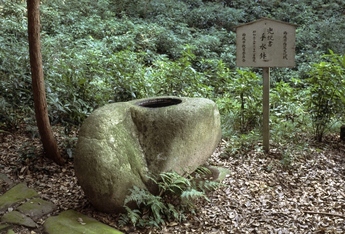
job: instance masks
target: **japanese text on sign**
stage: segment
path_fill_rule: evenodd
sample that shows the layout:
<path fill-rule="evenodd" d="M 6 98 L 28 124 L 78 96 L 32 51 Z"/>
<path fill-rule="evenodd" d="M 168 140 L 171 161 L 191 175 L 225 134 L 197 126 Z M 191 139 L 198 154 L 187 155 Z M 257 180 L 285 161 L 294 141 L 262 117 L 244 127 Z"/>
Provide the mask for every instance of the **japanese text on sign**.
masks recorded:
<path fill-rule="evenodd" d="M 294 60 L 295 54 L 295 26 L 290 24 L 264 18 L 263 19 L 237 27 L 237 66 L 268 67 L 292 67 L 296 64 Z"/>

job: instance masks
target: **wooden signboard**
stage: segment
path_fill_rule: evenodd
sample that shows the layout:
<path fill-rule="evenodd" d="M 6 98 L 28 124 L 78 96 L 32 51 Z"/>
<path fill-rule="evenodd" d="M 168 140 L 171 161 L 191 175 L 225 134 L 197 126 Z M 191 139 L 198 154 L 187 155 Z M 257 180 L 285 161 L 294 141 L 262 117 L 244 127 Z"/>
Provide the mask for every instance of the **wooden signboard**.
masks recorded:
<path fill-rule="evenodd" d="M 236 28 L 237 56 L 236 64 L 240 67 L 295 67 L 295 35 L 296 25 L 269 19 L 263 18 L 256 21 L 241 25 Z"/>
<path fill-rule="evenodd" d="M 236 31 L 237 56 L 236 63 L 239 67 L 263 67 L 263 145 L 265 152 L 269 152 L 269 100 L 270 78 L 270 67 L 295 67 L 295 37 L 296 25 L 266 18 L 261 19 L 245 24 L 237 26 Z"/>

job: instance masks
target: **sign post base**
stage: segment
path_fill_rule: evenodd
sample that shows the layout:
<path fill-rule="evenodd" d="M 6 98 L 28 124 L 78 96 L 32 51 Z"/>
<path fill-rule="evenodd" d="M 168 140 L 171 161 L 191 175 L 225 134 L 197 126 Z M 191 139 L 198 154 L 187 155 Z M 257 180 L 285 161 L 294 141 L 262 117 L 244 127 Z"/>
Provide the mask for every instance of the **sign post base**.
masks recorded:
<path fill-rule="evenodd" d="M 265 152 L 265 153 L 269 153 L 269 137 L 270 139 L 269 132 L 270 128 L 269 127 L 269 119 L 270 109 L 269 104 L 270 76 L 270 68 L 268 67 L 264 67 L 263 70 L 263 148 Z"/>

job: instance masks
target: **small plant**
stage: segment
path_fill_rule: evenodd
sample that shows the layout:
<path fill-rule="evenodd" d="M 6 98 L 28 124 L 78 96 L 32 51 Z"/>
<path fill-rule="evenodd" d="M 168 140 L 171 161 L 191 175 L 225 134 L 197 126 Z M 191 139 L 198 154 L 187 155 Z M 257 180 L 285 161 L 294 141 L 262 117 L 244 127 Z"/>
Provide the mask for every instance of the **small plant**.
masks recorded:
<path fill-rule="evenodd" d="M 39 152 L 37 150 L 36 146 L 28 142 L 24 142 L 19 148 L 18 151 L 19 156 L 20 154 L 20 160 L 23 162 L 29 161 L 36 158 L 39 154 Z"/>
<path fill-rule="evenodd" d="M 237 69 L 236 72 L 235 78 L 233 82 L 233 92 L 237 101 L 239 105 L 238 112 L 240 126 L 239 126 L 241 134 L 248 132 L 257 126 L 261 116 L 261 106 L 260 91 L 261 93 L 259 82 L 259 77 L 255 73 L 250 71 Z"/>
<path fill-rule="evenodd" d="M 290 153 L 292 152 L 287 152 L 289 151 L 285 152 L 284 152 L 280 161 L 281 164 L 284 169 L 288 169 L 292 167 L 292 165 L 294 158 L 292 154 Z"/>
<path fill-rule="evenodd" d="M 310 92 L 308 103 L 308 108 L 311 114 L 315 136 L 318 141 L 321 142 L 324 134 L 333 118 L 342 113 L 344 108 L 344 90 L 341 88 L 344 86 L 345 66 L 345 56 L 342 57 L 331 52 L 331 54 L 327 56 L 331 61 L 323 61 L 314 65 L 312 69 L 309 73 L 310 77 L 307 81 L 309 86 Z"/>
<path fill-rule="evenodd" d="M 243 134 L 233 133 L 227 140 L 227 145 L 224 151 L 220 156 L 223 159 L 228 159 L 231 157 L 238 157 L 242 155 L 245 155 L 252 151 L 256 151 L 259 150 L 257 142 L 258 144 L 259 140 L 260 142 L 261 136 L 260 132 L 256 131 L 252 131 L 245 134 Z"/>
<path fill-rule="evenodd" d="M 165 221 L 176 221 L 180 222 L 186 219 L 186 214 L 191 213 L 195 213 L 194 201 L 199 198 L 203 198 L 208 200 L 206 192 L 218 188 L 221 184 L 218 182 L 206 179 L 213 173 L 208 168 L 204 167 L 199 167 L 193 174 L 187 177 L 182 176 L 175 172 L 168 172 L 162 173 L 156 178 L 150 178 L 158 187 L 158 195 L 154 195 L 146 189 L 140 188 L 135 186 L 130 190 L 130 194 L 126 197 L 124 207 L 126 212 L 120 216 L 119 223 L 122 226 L 130 223 L 135 226 L 139 227 L 152 226 L 159 227 L 165 223 Z M 136 208 L 132 209 L 133 204 L 135 204 Z"/>
<path fill-rule="evenodd" d="M 296 162 L 297 162 L 304 158 L 305 159 L 307 155 L 310 155 L 310 149 L 311 151 L 310 145 L 306 142 L 300 142 L 300 144 L 294 144 L 296 143 L 290 144 L 280 145 L 278 149 L 278 152 L 280 152 L 280 164 L 281 168 L 285 170 L 289 170 L 294 169 Z"/>

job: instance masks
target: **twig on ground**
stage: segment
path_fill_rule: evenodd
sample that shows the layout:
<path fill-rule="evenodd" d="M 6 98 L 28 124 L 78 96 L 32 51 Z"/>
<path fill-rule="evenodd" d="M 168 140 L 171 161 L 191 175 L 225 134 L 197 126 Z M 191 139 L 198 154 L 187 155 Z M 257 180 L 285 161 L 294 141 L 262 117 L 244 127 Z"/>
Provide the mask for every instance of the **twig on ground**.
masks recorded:
<path fill-rule="evenodd" d="M 333 213 L 322 212 L 306 211 L 302 211 L 303 213 L 314 214 L 324 215 L 328 216 L 332 216 L 339 217 L 345 219 L 345 216 L 341 214 Z"/>

